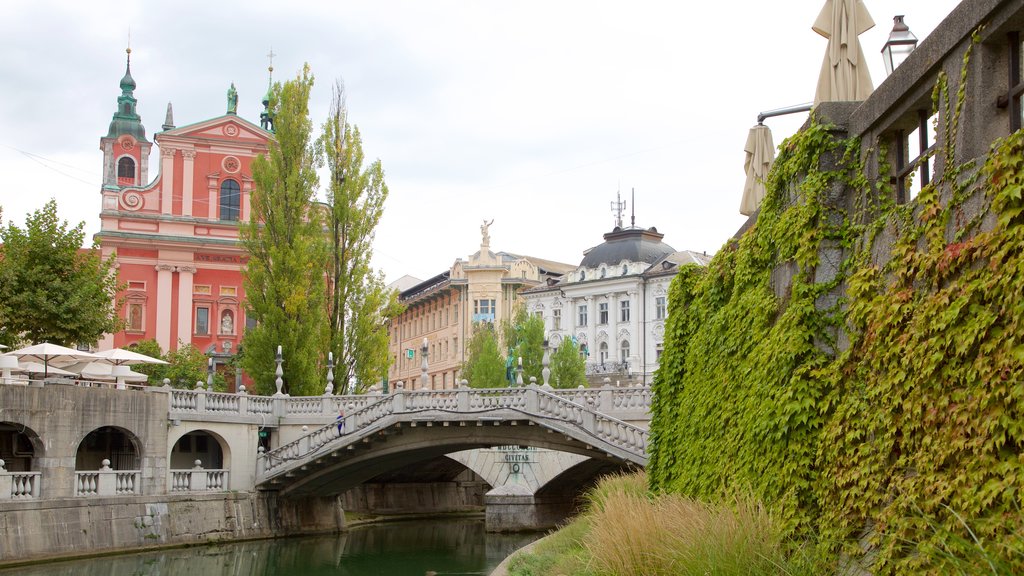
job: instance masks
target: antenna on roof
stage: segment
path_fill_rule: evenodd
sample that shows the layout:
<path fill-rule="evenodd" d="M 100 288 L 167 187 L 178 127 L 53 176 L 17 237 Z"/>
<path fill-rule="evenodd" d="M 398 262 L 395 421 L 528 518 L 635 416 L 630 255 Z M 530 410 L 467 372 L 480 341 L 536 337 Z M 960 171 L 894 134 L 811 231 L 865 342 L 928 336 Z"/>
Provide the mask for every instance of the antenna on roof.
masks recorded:
<path fill-rule="evenodd" d="M 631 227 L 635 227 L 635 188 L 631 188 L 631 200 L 632 204 L 631 213 Z"/>
<path fill-rule="evenodd" d="M 615 226 L 618 228 L 622 228 L 622 216 L 623 212 L 626 207 L 626 202 L 621 201 L 620 193 L 617 189 L 616 201 L 611 202 L 611 209 L 615 216 Z"/>

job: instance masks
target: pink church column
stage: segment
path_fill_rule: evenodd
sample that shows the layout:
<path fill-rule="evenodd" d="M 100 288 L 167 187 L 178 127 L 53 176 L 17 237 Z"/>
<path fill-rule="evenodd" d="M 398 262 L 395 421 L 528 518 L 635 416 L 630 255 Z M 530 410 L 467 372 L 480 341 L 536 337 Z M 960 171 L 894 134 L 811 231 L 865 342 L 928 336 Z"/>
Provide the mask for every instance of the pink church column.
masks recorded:
<path fill-rule="evenodd" d="M 197 153 L 193 150 L 182 150 L 183 162 L 182 202 L 182 216 L 192 216 L 194 174 L 194 160 Z"/>
<path fill-rule="evenodd" d="M 171 349 L 171 320 L 172 274 L 175 269 L 174 265 L 164 264 L 159 264 L 155 267 L 158 272 L 157 276 L 156 315 L 156 339 L 163 350 L 167 351 Z"/>
<path fill-rule="evenodd" d="M 178 339 L 187 344 L 191 343 L 192 329 L 192 321 L 193 281 L 196 267 L 185 265 L 176 267 L 179 274 L 178 287 L 178 307 L 177 330 Z"/>
<path fill-rule="evenodd" d="M 172 214 L 174 188 L 174 173 L 173 166 L 175 151 L 173 148 L 161 148 L 161 199 L 160 208 L 162 214 Z"/>

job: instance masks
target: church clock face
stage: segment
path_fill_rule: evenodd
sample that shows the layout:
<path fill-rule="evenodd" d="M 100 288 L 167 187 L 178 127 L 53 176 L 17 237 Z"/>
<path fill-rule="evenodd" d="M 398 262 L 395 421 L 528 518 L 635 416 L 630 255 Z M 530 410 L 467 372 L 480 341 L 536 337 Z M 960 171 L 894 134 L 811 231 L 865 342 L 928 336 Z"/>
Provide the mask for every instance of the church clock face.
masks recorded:
<path fill-rule="evenodd" d="M 131 137 L 126 135 L 121 138 L 119 142 L 121 148 L 125 151 L 131 151 L 135 146 L 135 141 Z"/>

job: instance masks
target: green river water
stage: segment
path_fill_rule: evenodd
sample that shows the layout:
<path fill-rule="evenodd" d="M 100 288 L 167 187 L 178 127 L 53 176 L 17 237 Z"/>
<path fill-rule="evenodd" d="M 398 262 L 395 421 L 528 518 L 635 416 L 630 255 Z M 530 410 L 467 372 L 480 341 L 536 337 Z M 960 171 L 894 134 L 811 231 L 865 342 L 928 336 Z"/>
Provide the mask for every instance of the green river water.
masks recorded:
<path fill-rule="evenodd" d="M 348 576 L 424 576 L 431 570 L 439 576 L 486 575 L 512 552 L 538 538 L 541 534 L 492 534 L 485 532 L 483 520 L 452 520 L 398 522 L 357 527 L 348 532 L 334 535 L 245 542 L 62 562 L 0 570 L 1 575 L 36 576 L 315 576 L 327 575 Z"/>

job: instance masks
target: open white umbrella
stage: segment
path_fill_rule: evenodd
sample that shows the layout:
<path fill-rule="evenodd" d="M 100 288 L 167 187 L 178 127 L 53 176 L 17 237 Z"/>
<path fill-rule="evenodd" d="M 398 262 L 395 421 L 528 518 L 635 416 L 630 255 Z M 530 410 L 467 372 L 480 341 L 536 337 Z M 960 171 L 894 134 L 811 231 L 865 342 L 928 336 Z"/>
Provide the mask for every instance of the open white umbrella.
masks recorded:
<path fill-rule="evenodd" d="M 48 375 L 50 364 L 54 362 L 74 362 L 82 360 L 93 360 L 97 358 L 91 353 L 49 343 L 41 343 L 7 353 L 10 355 L 20 357 L 23 361 L 30 360 L 36 360 L 43 363 L 43 370 L 44 378 Z"/>
<path fill-rule="evenodd" d="M 765 194 L 765 181 L 774 158 L 774 146 L 770 128 L 760 123 L 750 129 L 744 149 L 746 154 L 744 166 L 746 175 L 740 209 L 741 214 L 749 216 L 757 210 Z"/>
<path fill-rule="evenodd" d="M 818 82 L 814 101 L 815 105 L 824 101 L 864 101 L 874 89 L 858 38 L 860 34 L 873 27 L 874 23 L 862 0 L 827 0 L 812 28 L 816 32 L 828 39 L 828 45 Z"/>

